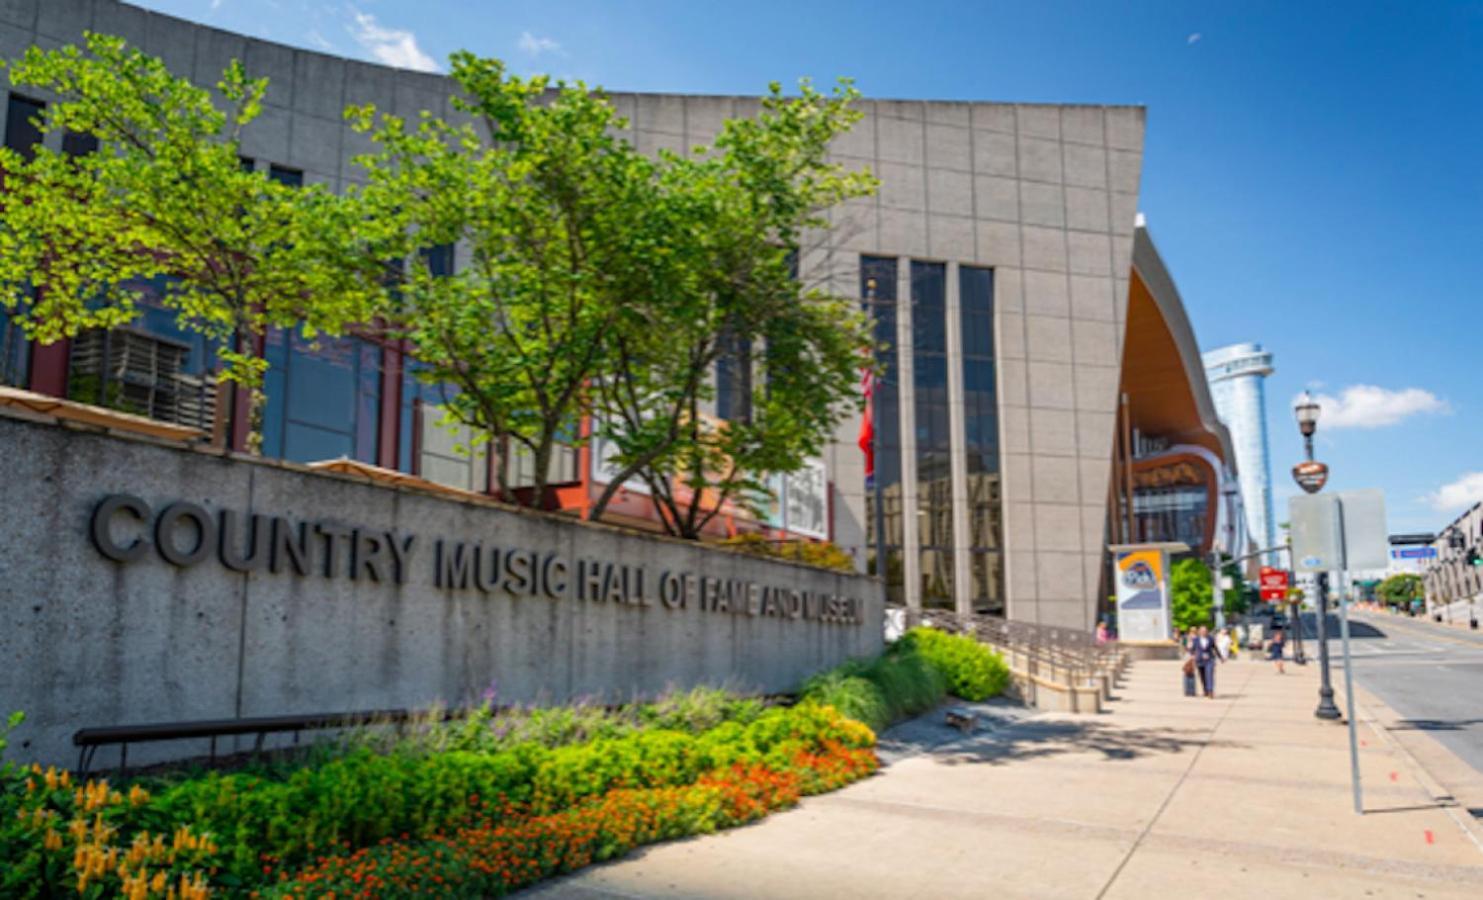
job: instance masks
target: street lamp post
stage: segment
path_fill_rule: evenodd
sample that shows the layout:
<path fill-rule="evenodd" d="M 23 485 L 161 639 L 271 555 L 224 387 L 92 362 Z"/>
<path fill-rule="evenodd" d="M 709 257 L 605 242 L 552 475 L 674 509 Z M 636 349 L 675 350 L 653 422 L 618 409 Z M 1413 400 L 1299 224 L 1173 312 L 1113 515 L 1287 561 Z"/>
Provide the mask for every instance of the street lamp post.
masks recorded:
<path fill-rule="evenodd" d="M 1319 657 L 1321 682 L 1318 707 L 1315 711 L 1315 717 L 1328 720 L 1338 719 L 1341 715 L 1333 700 L 1334 692 L 1331 685 L 1329 654 L 1326 631 L 1328 572 L 1317 572 L 1315 579 L 1316 632 Z M 1306 459 L 1309 464 L 1314 463 L 1313 440 L 1321 410 L 1319 405 L 1306 391 L 1294 407 L 1294 414 L 1304 441 Z M 1300 485 L 1309 492 L 1316 492 L 1322 488 L 1322 478 L 1312 485 L 1300 481 Z M 1299 616 L 1299 628 L 1301 631 L 1301 620 Z"/>

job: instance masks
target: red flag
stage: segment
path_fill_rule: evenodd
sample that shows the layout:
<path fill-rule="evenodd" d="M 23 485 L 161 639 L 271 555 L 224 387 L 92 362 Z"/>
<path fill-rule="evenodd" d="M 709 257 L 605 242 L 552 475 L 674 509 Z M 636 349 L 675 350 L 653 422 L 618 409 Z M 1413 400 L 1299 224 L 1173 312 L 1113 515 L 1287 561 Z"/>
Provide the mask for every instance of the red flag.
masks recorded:
<path fill-rule="evenodd" d="M 863 373 L 861 387 L 865 403 L 861 425 L 857 443 L 865 457 L 865 477 L 868 484 L 872 482 L 874 475 L 874 447 L 873 442 L 875 433 L 873 412 L 874 374 L 868 367 Z"/>

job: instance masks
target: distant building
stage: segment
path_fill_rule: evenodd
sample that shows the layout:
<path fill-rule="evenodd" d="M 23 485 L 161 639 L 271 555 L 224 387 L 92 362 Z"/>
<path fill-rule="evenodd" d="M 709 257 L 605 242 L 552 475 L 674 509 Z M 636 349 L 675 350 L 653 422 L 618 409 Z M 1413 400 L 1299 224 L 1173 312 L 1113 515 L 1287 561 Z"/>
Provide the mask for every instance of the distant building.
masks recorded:
<path fill-rule="evenodd" d="M 1230 431 L 1235 451 L 1241 494 L 1251 537 L 1259 549 L 1278 544 L 1271 490 L 1270 456 L 1265 405 L 1264 378 L 1273 372 L 1272 355 L 1256 343 L 1241 343 L 1203 353 L 1203 361 L 1218 415 Z"/>

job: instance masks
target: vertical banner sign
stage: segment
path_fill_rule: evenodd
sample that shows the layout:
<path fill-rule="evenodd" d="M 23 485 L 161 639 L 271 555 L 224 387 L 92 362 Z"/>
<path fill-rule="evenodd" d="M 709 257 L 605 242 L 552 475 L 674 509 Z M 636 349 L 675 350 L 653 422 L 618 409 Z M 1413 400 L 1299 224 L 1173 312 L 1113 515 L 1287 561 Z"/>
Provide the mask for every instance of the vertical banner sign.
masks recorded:
<path fill-rule="evenodd" d="M 1118 637 L 1123 640 L 1144 641 L 1166 640 L 1170 637 L 1169 624 L 1169 605 L 1165 575 L 1165 551 L 1157 548 L 1118 550 L 1116 557 L 1116 595 L 1118 615 Z"/>

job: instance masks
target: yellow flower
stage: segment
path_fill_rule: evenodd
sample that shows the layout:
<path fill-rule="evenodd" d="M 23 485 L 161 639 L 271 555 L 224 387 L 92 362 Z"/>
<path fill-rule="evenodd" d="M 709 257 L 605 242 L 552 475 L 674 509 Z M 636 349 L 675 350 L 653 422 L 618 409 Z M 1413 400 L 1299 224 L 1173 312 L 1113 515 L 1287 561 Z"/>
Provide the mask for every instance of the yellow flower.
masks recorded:
<path fill-rule="evenodd" d="M 130 804 L 135 807 L 141 806 L 149 801 L 150 797 L 149 793 L 139 785 L 135 785 L 130 788 L 129 797 Z"/>
<path fill-rule="evenodd" d="M 53 851 L 61 849 L 63 843 L 61 834 L 53 829 L 49 828 L 44 839 L 44 848 L 48 851 Z"/>

